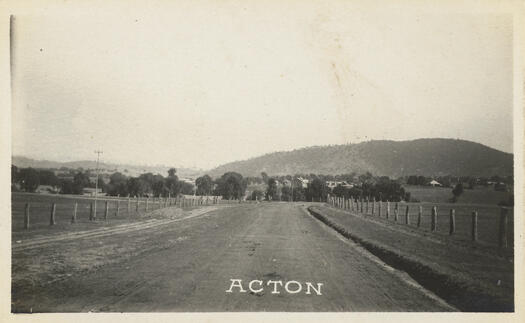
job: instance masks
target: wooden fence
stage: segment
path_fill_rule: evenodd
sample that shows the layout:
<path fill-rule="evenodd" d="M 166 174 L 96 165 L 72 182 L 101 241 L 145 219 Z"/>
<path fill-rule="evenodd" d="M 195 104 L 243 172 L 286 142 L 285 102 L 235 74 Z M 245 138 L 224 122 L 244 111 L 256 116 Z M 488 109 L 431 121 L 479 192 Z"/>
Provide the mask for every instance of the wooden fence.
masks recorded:
<path fill-rule="evenodd" d="M 478 242 L 480 238 L 479 233 L 479 219 L 478 210 L 472 208 L 469 214 L 465 214 L 464 209 L 459 219 L 456 214 L 456 208 L 448 208 L 448 212 L 444 214 L 449 219 L 443 219 L 444 215 L 439 215 L 438 205 L 433 205 L 429 208 L 421 203 L 417 204 L 411 203 L 404 203 L 384 201 L 377 201 L 368 197 L 364 198 L 356 198 L 352 197 L 348 198 L 330 195 L 327 199 L 327 203 L 336 208 L 348 211 L 352 213 L 381 217 L 397 223 L 422 228 L 426 225 L 429 231 L 435 233 L 439 231 L 442 233 L 446 232 L 450 236 L 457 236 L 459 229 L 462 237 L 467 237 L 474 242 Z M 484 217 L 483 234 L 484 232 L 483 241 L 490 243 L 496 243 L 501 248 L 508 248 L 513 246 L 513 232 L 511 224 L 513 223 L 513 208 L 509 207 L 499 207 L 499 216 Z M 457 219 L 461 220 L 461 226 L 457 226 Z M 445 227 L 441 228 L 444 223 Z"/>
<path fill-rule="evenodd" d="M 49 226 L 66 223 L 74 224 L 78 222 L 93 221 L 115 219 L 120 219 L 143 216 L 147 213 L 160 209 L 172 207 L 187 208 L 210 205 L 239 203 L 235 200 L 229 200 L 223 199 L 219 196 L 188 196 L 148 198 L 106 198 L 92 199 L 81 198 L 77 199 L 71 198 L 61 198 L 50 195 L 48 196 L 35 197 L 34 201 L 23 202 L 20 198 L 12 201 L 12 210 L 13 230 L 21 229 L 20 222 L 21 216 L 23 213 L 23 230 L 29 230 L 34 224 L 43 225 L 47 216 Z"/>

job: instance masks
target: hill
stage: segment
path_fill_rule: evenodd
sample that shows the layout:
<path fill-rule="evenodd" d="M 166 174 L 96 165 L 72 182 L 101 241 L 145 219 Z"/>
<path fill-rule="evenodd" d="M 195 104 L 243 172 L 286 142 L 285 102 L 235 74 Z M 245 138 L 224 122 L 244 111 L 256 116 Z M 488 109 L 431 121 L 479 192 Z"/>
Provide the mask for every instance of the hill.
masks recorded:
<path fill-rule="evenodd" d="M 484 176 L 489 177 L 495 175 L 505 176 L 513 174 L 513 155 L 474 142 L 454 139 L 436 139 L 420 139 L 408 141 L 394 141 L 384 140 L 372 141 L 355 144 L 310 147 L 286 152 L 277 152 L 246 160 L 229 163 L 218 167 L 209 171 L 210 176 L 217 177 L 228 171 L 235 171 L 240 173 L 244 176 L 259 176 L 263 171 L 270 175 L 305 174 L 341 174 L 355 172 L 359 174 L 369 172 L 375 175 L 384 175 L 392 177 L 397 177 L 410 175 L 439 176 L 449 175 L 456 176 Z"/>
<path fill-rule="evenodd" d="M 24 168 L 29 167 L 41 169 L 58 169 L 62 167 L 73 169 L 83 168 L 84 169 L 96 169 L 96 161 L 86 160 L 82 161 L 62 162 L 43 160 L 37 160 L 21 156 L 12 156 L 12 164 L 20 168 Z M 109 172 L 120 172 L 127 175 L 136 176 L 145 172 L 149 172 L 166 176 L 169 166 L 159 165 L 152 166 L 146 165 L 116 164 L 100 162 L 99 169 L 108 171 Z M 193 178 L 199 176 L 203 171 L 187 168 L 182 168 L 176 167 L 178 177 L 186 177 Z"/>

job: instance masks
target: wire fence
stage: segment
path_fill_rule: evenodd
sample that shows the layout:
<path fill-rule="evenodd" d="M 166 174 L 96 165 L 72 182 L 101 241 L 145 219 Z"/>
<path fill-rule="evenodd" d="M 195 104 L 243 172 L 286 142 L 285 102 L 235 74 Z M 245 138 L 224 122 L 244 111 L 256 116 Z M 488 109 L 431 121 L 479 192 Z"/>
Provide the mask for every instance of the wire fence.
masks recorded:
<path fill-rule="evenodd" d="M 150 198 L 144 197 L 132 198 L 112 197 L 104 196 L 96 199 L 88 196 L 74 196 L 13 193 L 11 202 L 12 218 L 12 232 L 34 229 L 39 227 L 80 223 L 87 223 L 99 221 L 116 221 L 128 219 L 139 218 L 150 212 L 160 209 L 171 207 L 189 208 L 208 205 L 239 203 L 236 201 L 223 199 L 219 196 L 203 196 L 181 195 L 174 197 L 162 197 Z"/>
<path fill-rule="evenodd" d="M 386 202 L 367 199 L 348 198 L 333 196 L 329 196 L 327 202 L 331 206 L 355 213 L 383 218 L 388 221 L 395 222 L 399 224 L 406 225 L 436 234 L 449 236 L 454 239 L 463 240 L 468 240 L 478 243 L 485 243 L 498 246 L 502 248 L 513 248 L 514 234 L 514 219 L 513 208 L 479 204 L 425 203 Z"/>

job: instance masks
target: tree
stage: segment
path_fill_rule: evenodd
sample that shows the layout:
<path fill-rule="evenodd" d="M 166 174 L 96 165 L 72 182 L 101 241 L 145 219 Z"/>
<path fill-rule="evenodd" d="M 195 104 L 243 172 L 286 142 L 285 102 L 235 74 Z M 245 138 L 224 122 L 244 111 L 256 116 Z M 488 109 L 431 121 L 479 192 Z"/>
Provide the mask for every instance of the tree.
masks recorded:
<path fill-rule="evenodd" d="M 147 186 L 145 181 L 137 177 L 132 177 L 128 179 L 127 184 L 127 190 L 131 197 L 132 196 L 141 196 L 145 194 L 146 192 Z"/>
<path fill-rule="evenodd" d="M 250 198 L 250 200 L 256 200 L 261 201 L 263 199 L 264 195 L 264 193 L 260 190 L 256 189 L 251 193 Z"/>
<path fill-rule="evenodd" d="M 367 171 L 366 173 L 361 175 L 358 177 L 359 181 L 363 184 L 368 183 L 368 184 L 372 183 L 373 177 L 373 175 L 369 172 Z"/>
<path fill-rule="evenodd" d="M 170 168 L 168 171 L 168 176 L 170 177 L 177 176 L 175 175 L 176 173 L 176 168 Z"/>
<path fill-rule="evenodd" d="M 75 194 L 73 181 L 69 180 L 61 180 L 60 185 L 60 193 L 63 194 Z"/>
<path fill-rule="evenodd" d="M 197 188 L 196 193 L 198 195 L 211 195 L 213 186 L 213 182 L 212 178 L 208 175 L 204 175 L 196 179 L 196 184 Z"/>
<path fill-rule="evenodd" d="M 216 190 L 217 194 L 221 196 L 226 199 L 240 199 L 244 196 L 247 184 L 243 178 L 241 174 L 234 172 L 227 172 L 220 177 L 217 181 L 217 188 Z"/>
<path fill-rule="evenodd" d="M 416 175 L 412 175 L 408 177 L 407 182 L 408 185 L 418 185 L 418 177 Z"/>
<path fill-rule="evenodd" d="M 152 189 L 153 195 L 157 197 L 162 196 L 167 196 L 169 191 L 167 187 L 166 186 L 164 177 L 160 175 L 154 175 L 152 179 L 151 187 Z"/>
<path fill-rule="evenodd" d="M 339 185 L 332 189 L 332 193 L 336 196 L 341 197 L 345 196 L 347 197 L 349 196 L 348 191 L 347 189 L 340 185 Z"/>
<path fill-rule="evenodd" d="M 21 188 L 27 192 L 34 192 L 38 187 L 40 185 L 39 180 L 39 176 L 38 171 L 32 168 L 24 168 L 22 169 L 21 169 L 19 174 L 21 183 Z"/>
<path fill-rule="evenodd" d="M 261 176 L 264 183 L 267 184 L 269 179 L 269 178 L 266 172 L 261 172 Z"/>
<path fill-rule="evenodd" d="M 19 171 L 17 166 L 13 165 L 11 165 L 11 184 L 14 184 L 18 182 L 19 180 Z"/>
<path fill-rule="evenodd" d="M 85 187 L 89 187 L 90 186 L 90 182 L 89 177 L 86 172 L 80 171 L 75 174 L 75 175 L 73 179 L 73 194 L 82 194 Z"/>
<path fill-rule="evenodd" d="M 317 177 L 312 180 L 308 186 L 307 192 L 306 195 L 307 200 L 314 201 L 321 201 L 326 199 L 326 197 L 330 191 L 330 189 L 326 186 L 325 182 L 320 179 L 320 178 Z"/>
<path fill-rule="evenodd" d="M 267 182 L 266 199 L 269 200 L 276 200 L 278 199 L 277 192 L 277 184 L 275 178 L 269 178 Z"/>
<path fill-rule="evenodd" d="M 424 186 L 428 184 L 429 182 L 429 181 L 426 177 L 422 176 L 418 176 L 417 179 L 417 185 Z"/>
<path fill-rule="evenodd" d="M 289 186 L 283 186 L 281 190 L 281 200 L 286 201 L 292 201 L 292 188 Z"/>
<path fill-rule="evenodd" d="M 104 180 L 104 176 L 100 175 L 98 177 L 98 183 L 90 183 L 89 187 L 94 188 L 98 186 L 98 189 L 102 191 L 103 192 L 107 192 L 107 186 L 105 181 Z"/>
<path fill-rule="evenodd" d="M 464 190 L 463 185 L 462 183 L 458 183 L 452 191 L 453 195 L 452 201 L 453 203 L 457 202 L 458 199 L 462 194 Z"/>
<path fill-rule="evenodd" d="M 187 195 L 193 195 L 194 191 L 194 187 L 193 184 L 186 182 L 181 182 L 181 193 Z"/>
<path fill-rule="evenodd" d="M 403 199 L 406 200 L 411 198 L 407 195 L 403 187 L 397 181 L 393 180 L 386 176 L 382 176 L 377 180 L 376 184 L 371 187 L 370 192 L 365 193 L 365 195 L 369 195 L 377 199 L 393 201 L 398 202 Z"/>
<path fill-rule="evenodd" d="M 148 195 L 153 192 L 152 191 L 152 187 L 155 181 L 155 175 L 152 174 L 154 173 L 148 172 L 150 173 L 145 173 L 140 175 L 138 178 L 141 183 L 140 185 L 142 189 L 142 194 L 140 195 Z"/>
<path fill-rule="evenodd" d="M 165 181 L 166 187 L 171 196 L 175 196 L 178 195 L 181 189 L 181 184 L 176 175 L 172 175 L 174 176 L 168 176 Z"/>
<path fill-rule="evenodd" d="M 293 191 L 293 201 L 305 201 L 306 199 L 304 189 L 303 190 L 302 186 L 294 186 Z"/>
<path fill-rule="evenodd" d="M 39 173 L 39 179 L 40 185 L 49 185 L 55 187 L 59 185 L 59 180 L 53 171 L 47 170 L 41 170 L 37 173 Z"/>
<path fill-rule="evenodd" d="M 111 174 L 109 183 L 107 186 L 107 192 L 109 195 L 116 196 L 116 195 L 125 196 L 129 193 L 127 183 L 128 177 L 119 172 L 118 172 Z"/>

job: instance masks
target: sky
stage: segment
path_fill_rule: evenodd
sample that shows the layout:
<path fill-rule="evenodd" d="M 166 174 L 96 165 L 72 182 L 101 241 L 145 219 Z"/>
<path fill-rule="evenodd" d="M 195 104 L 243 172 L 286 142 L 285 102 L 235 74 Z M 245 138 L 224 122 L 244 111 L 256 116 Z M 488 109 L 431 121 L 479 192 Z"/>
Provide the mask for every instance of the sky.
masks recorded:
<path fill-rule="evenodd" d="M 498 13 L 477 13 L 368 7 L 355 2 L 333 1 L 329 7 L 321 2 L 208 2 L 179 2 L 133 10 L 126 9 L 87 14 L 76 12 L 16 15 L 13 23 L 12 60 L 12 153 L 38 159 L 65 161 L 97 159 L 94 150 L 103 150 L 103 161 L 148 165 L 168 165 L 208 169 L 227 162 L 255 157 L 262 154 L 317 145 L 331 145 L 383 139 L 402 140 L 443 137 L 475 141 L 506 152 L 512 152 L 513 99 L 512 16 Z"/>

